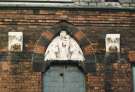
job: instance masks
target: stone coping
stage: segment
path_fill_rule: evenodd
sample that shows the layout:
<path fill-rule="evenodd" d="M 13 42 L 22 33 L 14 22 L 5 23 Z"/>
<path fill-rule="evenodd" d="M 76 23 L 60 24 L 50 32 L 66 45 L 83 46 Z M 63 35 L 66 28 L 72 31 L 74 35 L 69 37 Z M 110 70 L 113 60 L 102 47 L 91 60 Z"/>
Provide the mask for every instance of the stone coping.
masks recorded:
<path fill-rule="evenodd" d="M 114 3 L 109 2 L 103 3 L 104 2 L 99 3 L 93 2 L 95 3 L 85 2 L 4 2 L 0 1 L 0 7 L 24 7 L 39 8 L 71 8 L 75 9 L 73 8 L 78 9 L 78 8 L 83 9 L 106 9 L 121 10 L 135 10 L 135 4 L 131 4 L 125 3 L 122 4 L 113 2 Z"/>

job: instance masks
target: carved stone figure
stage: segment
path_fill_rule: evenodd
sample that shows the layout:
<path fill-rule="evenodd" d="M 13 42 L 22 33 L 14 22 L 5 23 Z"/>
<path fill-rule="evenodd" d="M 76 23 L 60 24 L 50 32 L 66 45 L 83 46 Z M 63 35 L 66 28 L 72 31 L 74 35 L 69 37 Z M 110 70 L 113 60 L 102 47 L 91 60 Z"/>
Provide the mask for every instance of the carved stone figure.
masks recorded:
<path fill-rule="evenodd" d="M 50 44 L 47 49 L 45 53 L 45 59 L 44 59 L 45 61 L 50 60 L 73 60 L 84 61 L 84 57 L 81 49 L 75 40 L 66 33 L 66 31 L 61 31 L 60 36 L 57 36 Z"/>

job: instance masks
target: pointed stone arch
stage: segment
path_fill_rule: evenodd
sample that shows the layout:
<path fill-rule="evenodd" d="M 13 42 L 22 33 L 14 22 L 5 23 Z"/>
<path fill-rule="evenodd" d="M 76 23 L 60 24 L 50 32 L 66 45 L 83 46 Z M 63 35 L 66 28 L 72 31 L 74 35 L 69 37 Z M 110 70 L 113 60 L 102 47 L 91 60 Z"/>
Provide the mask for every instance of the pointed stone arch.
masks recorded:
<path fill-rule="evenodd" d="M 82 50 L 85 58 L 87 58 L 91 53 L 92 49 L 93 49 L 91 44 L 89 40 L 86 36 L 84 32 L 78 29 L 72 24 L 66 21 L 62 21 L 58 23 L 53 26 L 49 29 L 44 31 L 43 33 L 42 31 L 40 38 L 38 39 L 36 44 L 35 45 L 32 57 L 33 65 L 34 68 L 32 68 L 36 71 L 44 71 L 44 63 L 46 63 L 42 61 L 44 61 L 44 54 L 49 44 L 52 40 L 54 38 L 59 34 L 61 30 L 66 30 L 69 35 L 76 40 L 78 44 Z M 42 66 L 42 70 L 41 68 Z"/>

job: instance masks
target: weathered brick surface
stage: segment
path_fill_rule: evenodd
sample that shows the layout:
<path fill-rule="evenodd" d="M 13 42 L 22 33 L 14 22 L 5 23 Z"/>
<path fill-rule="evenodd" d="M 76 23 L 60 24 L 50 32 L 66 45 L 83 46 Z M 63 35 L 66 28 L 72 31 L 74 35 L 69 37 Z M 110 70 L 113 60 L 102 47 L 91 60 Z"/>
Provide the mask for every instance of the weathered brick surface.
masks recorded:
<path fill-rule="evenodd" d="M 90 44 L 84 47 L 83 50 L 83 51 L 85 55 L 89 55 L 95 52 L 96 51 L 94 47 L 93 47 L 91 43 Z"/>
<path fill-rule="evenodd" d="M 132 88 L 131 87 L 132 83 L 131 76 L 131 66 L 128 64 L 113 64 L 112 67 L 113 72 L 112 75 L 112 90 L 115 92 L 132 92 Z"/>
<path fill-rule="evenodd" d="M 128 11 L 120 11 L 103 10 L 105 11 L 97 10 L 84 10 L 52 9 L 54 10 L 46 9 L 28 9 L 0 9 L 0 92 L 41 92 L 42 88 L 42 82 L 41 73 L 32 71 L 32 64 L 31 60 L 33 52 L 38 54 L 42 54 L 41 58 L 45 51 L 48 44 L 53 37 L 55 35 L 52 33 L 48 30 L 57 24 L 57 25 L 63 20 L 78 29 L 78 33 L 71 33 L 79 43 L 84 52 L 86 56 L 91 56 L 92 53 L 105 52 L 105 42 L 104 40 L 107 33 L 121 33 L 121 49 L 122 53 L 126 53 L 135 49 L 134 42 L 135 44 L 134 34 L 135 36 L 135 13 Z M 104 55 L 100 56 L 100 60 L 97 60 L 96 65 L 96 71 L 94 74 L 90 73 L 86 75 L 87 92 L 109 92 L 106 90 L 110 90 L 113 92 L 132 92 L 131 89 L 132 84 L 131 79 L 131 69 L 130 64 L 126 63 L 127 64 L 121 64 L 117 63 L 108 65 L 104 63 Z M 23 52 L 17 54 L 15 53 L 10 53 L 7 51 L 8 41 L 8 31 L 22 31 L 24 35 L 24 45 Z M 37 45 L 37 48 L 35 45 L 38 41 L 42 36 L 42 38 Z M 57 29 L 53 30 L 58 34 Z M 67 28 L 65 26 L 61 26 L 64 28 Z M 108 82 L 109 86 L 106 86 Z M 91 49 L 91 45 L 92 47 L 94 49 Z M 98 55 L 97 57 L 96 59 L 98 59 Z M 129 56 L 130 58 L 130 53 Z M 90 61 L 92 60 L 87 60 Z"/>
<path fill-rule="evenodd" d="M 26 62 L 24 61 L 17 63 L 11 63 L 10 61 L 0 62 L 0 91 L 3 92 L 37 92 L 41 92 L 42 88 L 42 80 L 41 73 L 32 71 L 32 67 L 31 62 L 27 61 Z M 131 75 L 130 64 L 121 64 L 115 63 L 111 65 L 112 67 L 112 74 L 109 78 L 111 82 L 110 82 L 112 85 L 110 89 L 112 89 L 112 92 L 131 92 Z M 105 82 L 107 79 L 105 73 L 105 64 L 96 63 L 96 69 L 97 71 L 95 75 L 94 75 L 90 73 L 86 75 L 86 84 L 87 92 L 106 92 L 105 89 Z"/>
<path fill-rule="evenodd" d="M 4 62 L 0 62 L 0 92 L 41 92 L 41 73 L 33 72 L 31 66 L 32 66 L 31 62 L 25 62 L 27 61 L 16 63 L 15 64 L 10 62 L 11 61 L 6 61 Z"/>
<path fill-rule="evenodd" d="M 134 63 L 135 61 L 135 51 L 129 51 L 128 56 L 129 57 L 129 61 Z"/>
<path fill-rule="evenodd" d="M 132 12 L 115 12 L 105 11 L 107 12 L 97 11 L 74 11 L 54 10 L 56 11 L 46 10 L 39 10 L 39 14 L 34 15 L 34 10 L 1 10 L 0 13 L 0 23 L 1 21 L 0 29 L 1 33 L 0 38 L 1 41 L 5 41 L 5 43 L 1 43 L 0 50 L 6 49 L 7 43 L 7 32 L 10 31 L 23 31 L 24 33 L 24 37 L 25 47 L 28 51 L 29 49 L 26 48 L 31 48 L 30 50 L 32 49 L 32 45 L 34 46 L 36 40 L 39 39 L 40 36 L 43 31 L 47 30 L 53 26 L 60 21 L 61 21 L 60 16 L 67 15 L 68 17 L 67 21 L 71 23 L 78 29 L 84 32 L 88 38 L 88 39 L 94 43 L 98 42 L 99 44 L 97 45 L 99 45 L 97 49 L 99 49 L 98 51 L 102 50 L 105 46 L 104 47 L 104 42 L 105 34 L 108 33 L 120 33 L 121 35 L 121 47 L 125 49 L 123 50 L 135 49 L 133 44 L 134 42 L 134 37 L 133 37 L 135 33 L 134 32 L 135 27 L 134 26 L 135 14 Z M 63 13 L 57 13 L 59 12 L 65 12 Z M 127 43 L 128 41 L 128 45 Z"/>
<path fill-rule="evenodd" d="M 34 49 L 34 51 L 35 53 L 44 54 L 45 51 L 45 47 L 38 45 L 36 45 Z"/>
<path fill-rule="evenodd" d="M 74 34 L 76 39 L 79 41 L 86 35 L 81 31 L 79 31 Z"/>
<path fill-rule="evenodd" d="M 52 39 L 54 35 L 54 34 L 49 31 L 45 31 L 47 32 L 43 32 L 42 35 L 42 36 L 47 38 L 48 40 L 52 40 Z"/>
<path fill-rule="evenodd" d="M 131 79 L 131 71 L 130 67 L 131 68 L 130 64 L 123 64 L 113 63 L 115 64 L 111 64 L 112 68 L 112 70 L 111 75 L 107 76 L 106 77 L 105 71 L 106 73 L 105 64 L 96 64 L 97 68 L 97 72 L 96 75 L 88 74 L 87 77 L 87 84 L 88 84 L 87 86 L 88 92 L 132 92 L 131 83 L 132 82 Z M 110 87 L 109 89 L 112 91 L 106 91 L 106 87 L 107 87 L 105 84 L 107 80 L 110 81 L 111 86 Z"/>

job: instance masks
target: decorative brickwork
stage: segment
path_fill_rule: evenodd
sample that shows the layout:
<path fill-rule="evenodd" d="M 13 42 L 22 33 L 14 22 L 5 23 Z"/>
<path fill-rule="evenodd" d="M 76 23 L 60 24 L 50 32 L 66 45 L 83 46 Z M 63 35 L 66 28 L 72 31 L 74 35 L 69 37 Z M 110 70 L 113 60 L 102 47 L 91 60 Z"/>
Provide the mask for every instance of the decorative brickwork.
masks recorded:
<path fill-rule="evenodd" d="M 76 39 L 79 41 L 86 35 L 81 31 L 79 31 L 74 34 Z"/>
<path fill-rule="evenodd" d="M 39 54 L 44 54 L 45 50 L 46 50 L 44 46 L 36 45 L 36 48 L 35 46 L 34 52 L 35 52 Z"/>
<path fill-rule="evenodd" d="M 111 33 L 116 33 L 121 34 L 121 53 L 124 54 L 123 58 L 127 60 L 127 55 L 128 51 L 133 51 L 135 48 L 134 44 L 135 42 L 134 36 L 135 34 L 135 14 L 133 11 L 104 9 L 105 10 L 84 9 L 86 10 L 80 9 L 81 10 L 75 9 L 64 9 L 36 8 L 10 8 L 12 9 L 6 8 L 2 8 L 4 9 L 0 9 L 0 92 L 42 92 L 42 76 L 41 72 L 35 72 L 32 69 L 32 60 L 36 61 L 37 68 L 41 67 L 43 68 L 38 70 L 44 72 L 43 63 L 45 50 L 53 38 L 57 36 L 61 29 L 66 29 L 69 34 L 76 40 L 82 49 L 86 59 L 86 64 L 91 65 L 93 58 L 94 58 L 96 62 L 94 62 L 96 66 L 87 66 L 87 68 L 93 72 L 86 73 L 87 92 L 132 92 L 131 68 L 129 62 L 121 63 L 109 63 L 105 62 L 105 35 Z M 24 36 L 23 45 L 23 52 L 17 53 L 10 53 L 7 51 L 8 43 L 8 32 L 11 31 L 23 32 Z M 134 55 L 130 54 L 129 55 L 130 62 L 134 60 Z M 66 18 L 62 18 L 61 16 L 66 16 Z M 95 53 L 95 56 L 92 54 Z M 96 71 L 93 70 L 96 68 Z"/>
<path fill-rule="evenodd" d="M 50 32 L 50 31 L 46 31 L 42 33 L 42 36 L 47 38 L 48 40 L 52 40 L 53 36 L 54 36 L 53 33 Z"/>

